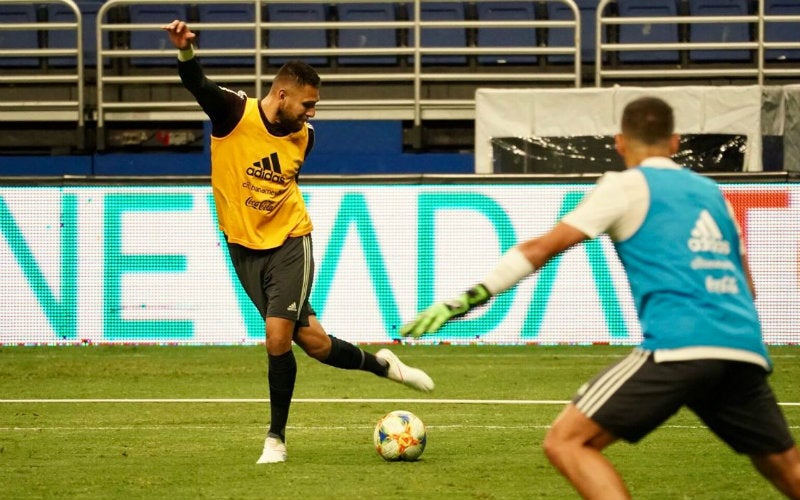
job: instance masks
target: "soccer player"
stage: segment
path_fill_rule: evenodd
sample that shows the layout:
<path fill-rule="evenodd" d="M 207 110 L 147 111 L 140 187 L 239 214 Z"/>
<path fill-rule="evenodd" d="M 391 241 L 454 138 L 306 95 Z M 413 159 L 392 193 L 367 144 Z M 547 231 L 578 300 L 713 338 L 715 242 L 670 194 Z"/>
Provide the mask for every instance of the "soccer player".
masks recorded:
<path fill-rule="evenodd" d="M 739 229 L 732 211 L 715 182 L 681 167 L 669 158 L 678 151 L 679 137 L 675 133 L 672 107 L 659 98 L 641 97 L 625 106 L 615 148 L 628 168 L 623 172 L 607 172 L 579 205 L 542 236 L 525 241 L 505 253 L 483 281 L 454 299 L 434 304 L 401 329 L 403 335 L 417 336 L 437 331 L 446 321 L 464 314 L 515 285 L 558 254 L 583 241 L 607 232 L 626 271 L 645 339 L 627 358 L 607 368 L 580 389 L 553 424 L 544 441 L 544 451 L 550 461 L 584 498 L 611 500 L 631 497 L 623 480 L 601 451 L 619 439 L 637 443 L 685 405 L 736 452 L 748 455 L 757 470 L 787 497 L 800 499 L 800 455 L 767 379 L 773 366 L 762 340 L 760 325 L 754 303 L 754 290 Z"/>
<path fill-rule="evenodd" d="M 259 100 L 219 86 L 206 78 L 191 48 L 195 35 L 183 21 L 175 20 L 163 28 L 178 51 L 180 79 L 211 120 L 211 182 L 220 228 L 225 235 L 231 259 L 239 280 L 265 321 L 271 420 L 262 454 L 256 463 L 273 463 L 286 461 L 285 431 L 297 370 L 292 344 L 293 340 L 309 356 L 334 367 L 368 371 L 425 392 L 433 390 L 435 384 L 424 371 L 404 365 L 389 349 L 381 349 L 374 355 L 340 339 L 327 335 L 308 302 L 314 270 L 311 235 L 312 225 L 297 183 L 297 176 L 314 143 L 314 130 L 308 123 L 320 98 L 320 78 L 314 69 L 300 61 L 288 62 L 278 70 L 267 95 Z"/>

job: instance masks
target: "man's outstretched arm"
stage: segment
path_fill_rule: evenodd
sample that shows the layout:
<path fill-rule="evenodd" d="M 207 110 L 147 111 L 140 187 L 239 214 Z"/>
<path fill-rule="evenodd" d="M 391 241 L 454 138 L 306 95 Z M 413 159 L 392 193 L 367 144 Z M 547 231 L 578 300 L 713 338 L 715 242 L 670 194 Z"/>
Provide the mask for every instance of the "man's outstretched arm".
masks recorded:
<path fill-rule="evenodd" d="M 178 68 L 182 83 L 190 91 L 212 122 L 212 134 L 216 137 L 223 137 L 229 134 L 240 120 L 245 108 L 245 96 L 220 86 L 207 78 L 204 74 L 200 64 L 195 56 L 192 44 L 196 36 L 183 21 L 176 20 L 162 28 L 167 32 L 171 42 L 179 51 L 179 58 Z"/>
<path fill-rule="evenodd" d="M 553 257 L 588 238 L 583 232 L 563 222 L 559 222 L 548 233 L 515 246 L 503 255 L 497 264 L 482 281 L 457 297 L 434 304 L 418 314 L 414 320 L 401 327 L 400 335 L 417 337 L 435 332 L 449 320 L 464 315 L 472 309 L 487 302 L 491 297 L 507 290 L 542 266 Z"/>

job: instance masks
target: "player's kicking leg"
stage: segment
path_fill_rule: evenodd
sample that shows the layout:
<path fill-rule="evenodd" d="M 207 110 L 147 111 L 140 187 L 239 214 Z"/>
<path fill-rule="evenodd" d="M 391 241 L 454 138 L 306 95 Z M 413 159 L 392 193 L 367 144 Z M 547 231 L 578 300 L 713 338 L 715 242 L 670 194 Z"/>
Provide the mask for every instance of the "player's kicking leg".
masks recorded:
<path fill-rule="evenodd" d="M 392 352 L 388 349 L 381 349 L 375 354 L 367 352 L 346 341 L 327 335 L 324 329 L 314 314 L 309 319 L 309 326 L 299 328 L 293 340 L 310 356 L 328 365 L 344 369 L 354 369 L 367 371 L 405 385 L 413 389 L 424 392 L 431 392 L 434 388 L 434 381 L 422 370 L 406 365 Z"/>
<path fill-rule="evenodd" d="M 434 388 L 434 382 L 424 371 L 407 365 L 388 349 L 382 349 L 374 354 L 365 351 L 348 342 L 327 335 L 314 314 L 308 317 L 309 325 L 296 328 L 293 338 L 296 343 L 311 357 L 331 366 L 344 369 L 355 369 L 370 372 L 423 392 L 431 392 Z M 287 456 L 285 441 L 285 430 L 297 369 L 290 343 L 285 342 L 286 332 L 294 328 L 294 322 L 280 318 L 268 317 L 267 322 L 267 345 L 269 365 L 270 403 L 271 415 L 270 428 L 258 464 L 285 462 Z"/>

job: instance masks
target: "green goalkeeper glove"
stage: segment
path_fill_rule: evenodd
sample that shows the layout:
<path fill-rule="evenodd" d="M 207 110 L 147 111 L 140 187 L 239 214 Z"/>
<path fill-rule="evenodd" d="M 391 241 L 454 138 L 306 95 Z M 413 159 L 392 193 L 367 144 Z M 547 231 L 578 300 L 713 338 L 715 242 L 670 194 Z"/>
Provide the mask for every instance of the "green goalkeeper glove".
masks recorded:
<path fill-rule="evenodd" d="M 490 299 L 491 295 L 484 285 L 478 284 L 454 299 L 436 303 L 419 313 L 415 319 L 401 327 L 400 334 L 405 337 L 410 336 L 417 338 L 425 334 L 435 333 L 445 323 L 451 319 L 462 316 L 475 307 L 483 304 Z"/>

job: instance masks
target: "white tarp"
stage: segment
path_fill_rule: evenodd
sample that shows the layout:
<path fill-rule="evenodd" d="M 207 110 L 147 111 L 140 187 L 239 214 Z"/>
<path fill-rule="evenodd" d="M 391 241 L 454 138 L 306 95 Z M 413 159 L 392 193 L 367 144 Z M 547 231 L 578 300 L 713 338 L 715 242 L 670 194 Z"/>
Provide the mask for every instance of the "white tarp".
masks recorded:
<path fill-rule="evenodd" d="M 493 173 L 491 138 L 496 137 L 540 137 L 594 135 L 615 135 L 619 129 L 619 120 L 624 106 L 633 99 L 646 95 L 658 96 L 670 104 L 675 112 L 676 132 L 680 134 L 741 134 L 747 136 L 747 148 L 744 158 L 744 171 L 761 171 L 761 108 L 762 90 L 760 86 L 683 86 L 679 87 L 624 87 L 577 89 L 477 89 L 476 94 L 475 153 L 475 173 Z"/>
<path fill-rule="evenodd" d="M 783 144 L 784 170 L 797 172 L 800 171 L 800 85 L 788 85 L 783 87 L 784 109 L 781 134 L 784 139 Z"/>

